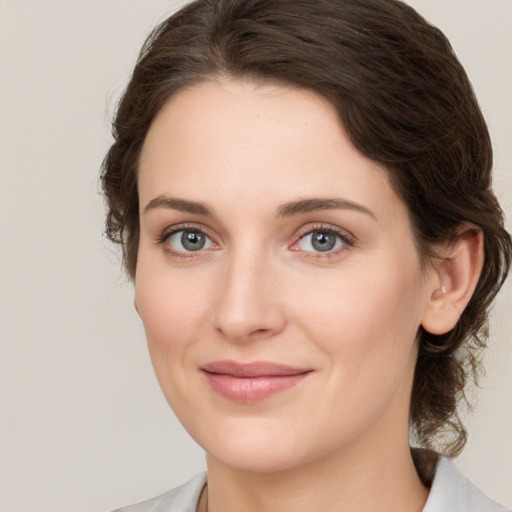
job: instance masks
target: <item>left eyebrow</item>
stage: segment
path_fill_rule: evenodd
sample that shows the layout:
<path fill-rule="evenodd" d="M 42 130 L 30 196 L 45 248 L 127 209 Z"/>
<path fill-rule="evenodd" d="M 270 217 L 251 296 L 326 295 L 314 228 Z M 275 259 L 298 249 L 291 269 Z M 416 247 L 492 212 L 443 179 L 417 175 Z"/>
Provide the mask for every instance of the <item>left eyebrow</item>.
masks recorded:
<path fill-rule="evenodd" d="M 375 214 L 368 208 L 352 201 L 340 198 L 310 198 L 284 203 L 278 208 L 276 216 L 279 217 L 286 217 L 324 210 L 328 210 L 339 209 L 356 211 L 367 215 L 376 220 L 378 219 Z"/>

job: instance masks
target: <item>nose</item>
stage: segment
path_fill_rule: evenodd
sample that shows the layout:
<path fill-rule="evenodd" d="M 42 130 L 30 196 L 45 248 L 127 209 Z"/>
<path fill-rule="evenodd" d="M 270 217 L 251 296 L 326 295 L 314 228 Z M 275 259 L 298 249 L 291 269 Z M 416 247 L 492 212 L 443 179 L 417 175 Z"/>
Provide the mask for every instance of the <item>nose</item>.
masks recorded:
<path fill-rule="evenodd" d="M 234 342 L 241 342 L 258 339 L 270 338 L 281 332 L 284 328 L 286 323 L 285 313 L 283 305 L 285 299 L 280 292 L 280 286 L 277 272 L 263 255 L 249 255 L 247 250 L 244 254 L 233 255 L 226 263 L 225 268 L 220 277 L 219 296 L 215 311 L 215 328 L 227 339 Z"/>

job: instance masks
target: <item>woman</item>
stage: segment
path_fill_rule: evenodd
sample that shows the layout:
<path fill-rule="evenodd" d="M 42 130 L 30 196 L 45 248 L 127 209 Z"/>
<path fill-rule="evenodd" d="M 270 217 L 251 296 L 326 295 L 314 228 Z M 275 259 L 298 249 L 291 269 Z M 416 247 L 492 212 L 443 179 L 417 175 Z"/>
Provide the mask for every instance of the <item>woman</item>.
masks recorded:
<path fill-rule="evenodd" d="M 126 267 L 135 284 L 135 304 L 145 328 L 153 365 L 165 396 L 185 428 L 206 451 L 208 473 L 153 500 L 123 510 L 207 511 L 211 512 L 292 510 L 353 511 L 505 511 L 460 476 L 445 456 L 461 452 L 467 435 L 457 413 L 466 381 L 476 375 L 490 304 L 509 272 L 512 250 L 501 210 L 490 187 L 492 154 L 488 132 L 466 75 L 443 34 L 406 5 L 394 0 L 200 0 L 190 3 L 159 26 L 145 44 L 114 121 L 114 143 L 105 159 L 102 179 L 108 203 L 107 234 L 122 246 Z"/>

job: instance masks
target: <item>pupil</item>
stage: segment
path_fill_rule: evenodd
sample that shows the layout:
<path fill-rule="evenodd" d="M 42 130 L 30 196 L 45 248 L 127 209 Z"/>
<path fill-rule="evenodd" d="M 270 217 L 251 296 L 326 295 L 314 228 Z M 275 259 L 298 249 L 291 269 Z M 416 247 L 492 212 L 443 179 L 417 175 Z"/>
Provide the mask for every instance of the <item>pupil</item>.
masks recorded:
<path fill-rule="evenodd" d="M 325 252 L 333 249 L 336 243 L 336 239 L 334 235 L 329 233 L 323 232 L 315 232 L 312 239 L 312 244 L 315 249 L 320 252 Z"/>
<path fill-rule="evenodd" d="M 184 248 L 190 251 L 195 251 L 199 250 L 203 248 L 205 244 L 205 238 L 203 234 L 198 232 L 189 232 L 185 231 L 181 237 L 181 241 Z"/>

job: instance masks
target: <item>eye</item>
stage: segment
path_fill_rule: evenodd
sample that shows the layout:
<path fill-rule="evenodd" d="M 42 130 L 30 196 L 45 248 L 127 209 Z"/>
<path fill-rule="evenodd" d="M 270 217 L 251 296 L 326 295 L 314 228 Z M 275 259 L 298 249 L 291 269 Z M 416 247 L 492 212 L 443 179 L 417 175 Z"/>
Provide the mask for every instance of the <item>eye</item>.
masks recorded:
<path fill-rule="evenodd" d="M 166 236 L 166 243 L 170 246 L 172 251 L 177 253 L 196 252 L 205 249 L 210 249 L 213 245 L 212 240 L 203 232 L 197 229 L 180 229 Z"/>
<path fill-rule="evenodd" d="M 341 247 L 342 243 L 340 236 L 332 232 L 316 230 L 301 237 L 298 243 L 300 250 L 306 251 L 325 252 L 331 251 L 340 247 Z"/>
<path fill-rule="evenodd" d="M 347 246 L 353 245 L 352 240 L 346 235 L 331 228 L 318 228 L 309 231 L 302 236 L 300 238 L 292 248 L 294 250 L 313 253 L 335 253 Z"/>

